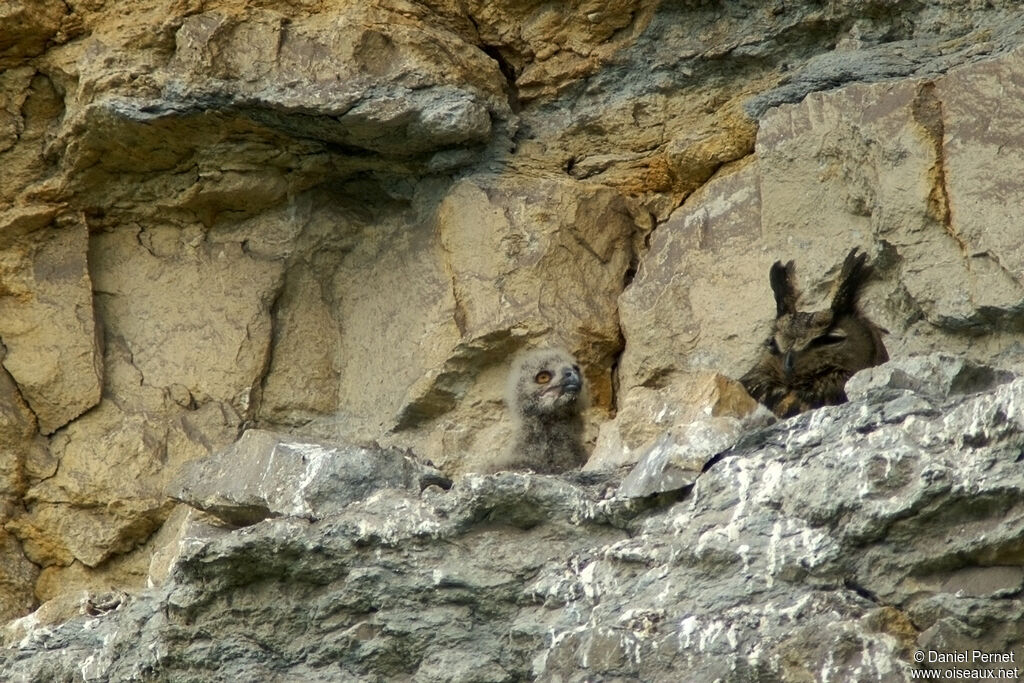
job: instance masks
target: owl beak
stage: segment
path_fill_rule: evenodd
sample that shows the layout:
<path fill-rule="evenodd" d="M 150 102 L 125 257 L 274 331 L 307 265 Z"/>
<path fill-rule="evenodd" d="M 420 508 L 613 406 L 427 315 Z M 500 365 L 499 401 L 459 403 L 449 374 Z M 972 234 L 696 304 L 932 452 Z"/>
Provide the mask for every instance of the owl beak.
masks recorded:
<path fill-rule="evenodd" d="M 576 393 L 580 392 L 582 385 L 582 381 L 579 374 L 573 370 L 565 370 L 561 384 L 562 392 Z"/>
<path fill-rule="evenodd" d="M 783 367 L 784 373 L 787 378 L 791 375 L 794 369 L 795 365 L 795 356 L 794 352 L 790 351 L 785 354 L 783 358 Z"/>

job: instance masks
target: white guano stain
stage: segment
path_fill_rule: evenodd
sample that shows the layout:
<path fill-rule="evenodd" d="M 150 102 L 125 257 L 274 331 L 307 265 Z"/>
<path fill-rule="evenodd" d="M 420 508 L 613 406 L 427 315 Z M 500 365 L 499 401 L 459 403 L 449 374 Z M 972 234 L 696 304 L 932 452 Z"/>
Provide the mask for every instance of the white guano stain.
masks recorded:
<path fill-rule="evenodd" d="M 592 601 L 596 601 L 600 595 L 600 589 L 597 581 L 595 577 L 597 562 L 595 561 L 587 565 L 580 573 L 580 581 L 584 594 Z"/>
<path fill-rule="evenodd" d="M 289 514 L 300 516 L 308 516 L 314 513 L 308 501 L 307 494 L 308 489 L 319 477 L 327 462 L 337 455 L 337 450 L 323 447 L 316 444 L 297 442 L 282 442 L 281 447 L 291 450 L 294 454 L 299 455 L 305 464 L 305 468 L 299 473 L 298 480 L 292 490 Z"/>

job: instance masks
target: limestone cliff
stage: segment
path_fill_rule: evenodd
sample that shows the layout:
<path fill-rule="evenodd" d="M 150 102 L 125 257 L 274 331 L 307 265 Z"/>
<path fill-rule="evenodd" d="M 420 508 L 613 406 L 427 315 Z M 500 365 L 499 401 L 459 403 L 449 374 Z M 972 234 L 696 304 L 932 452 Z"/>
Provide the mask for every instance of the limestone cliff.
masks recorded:
<path fill-rule="evenodd" d="M 73 619 L 54 627 L 48 605 L 7 627 L 8 654 L 0 663 L 0 678 L 17 681 L 519 681 L 903 681 L 915 670 L 949 677 L 1018 666 L 934 660 L 976 650 L 992 658 L 1023 655 L 1021 539 L 1024 535 L 1024 380 L 945 356 L 881 366 L 855 378 L 851 402 L 749 432 L 731 449 L 709 459 L 695 482 L 656 496 L 629 497 L 602 475 L 469 474 L 453 484 L 394 450 L 346 448 L 251 430 L 233 449 L 188 472 L 177 494 L 196 509 L 181 514 L 150 574 L 155 586 L 136 594 L 104 593 L 79 598 Z"/>
<path fill-rule="evenodd" d="M 137 593 L 162 565 L 189 596 L 168 626 L 183 642 L 203 609 L 223 609 L 203 583 L 202 555 L 177 557 L 174 550 L 198 523 L 179 484 L 193 462 L 231 447 L 252 426 L 323 444 L 378 444 L 410 451 L 457 480 L 450 501 L 422 503 L 389 547 L 410 553 L 427 529 L 453 547 L 471 537 L 453 557 L 438 553 L 418 571 L 459 576 L 463 556 L 516 552 L 473 526 L 508 507 L 492 500 L 533 486 L 546 501 L 524 528 L 532 545 L 550 538 L 569 576 L 529 588 L 555 570 L 537 558 L 495 568 L 455 590 L 496 592 L 500 607 L 451 602 L 495 629 L 483 678 L 576 677 L 595 671 L 647 680 L 653 650 L 716 656 L 685 662 L 720 677 L 742 646 L 753 678 L 762 661 L 748 630 L 759 621 L 838 613 L 835 629 L 874 618 L 881 640 L 856 635 L 865 657 L 889 657 L 895 672 L 931 626 L 973 607 L 952 597 L 950 572 L 972 572 L 1014 596 L 1019 535 L 994 512 L 1017 484 L 993 482 L 982 465 L 957 464 L 956 452 L 973 447 L 971 421 L 947 425 L 950 435 L 921 437 L 968 493 L 924 502 L 894 483 L 895 517 L 859 537 L 849 524 L 866 492 L 849 509 L 794 521 L 790 489 L 750 483 L 781 475 L 810 478 L 828 457 L 864 473 L 880 455 L 856 450 L 778 454 L 771 439 L 747 448 L 753 470 L 723 460 L 713 478 L 698 475 L 711 446 L 688 455 L 685 477 L 669 476 L 666 466 L 690 438 L 723 447 L 758 428 L 736 420 L 753 406 L 730 378 L 752 360 L 773 309 L 766 272 L 776 258 L 823 277 L 806 289 L 815 300 L 835 273 L 830 271 L 854 245 L 876 260 L 877 277 L 863 294 L 867 314 L 890 332 L 885 339 L 895 361 L 937 351 L 952 354 L 940 363 L 1024 368 L 1024 9 L 1010 0 L 15 0 L 0 7 L 0 621 L 77 603 L 81 591 Z M 601 607 L 592 563 L 626 533 L 684 523 L 675 511 L 648 517 L 650 500 L 619 507 L 584 480 L 460 477 L 487 462 L 508 437 L 500 399 L 508 357 L 522 346 L 553 342 L 581 359 L 594 401 L 587 420 L 594 451 L 589 471 L 662 460 L 627 483 L 664 503 L 687 482 L 724 487 L 718 515 L 685 522 L 725 537 L 722 567 L 736 551 L 738 508 L 774 521 L 744 532 L 742 564 L 811 597 L 760 597 L 741 615 L 745 589 L 723 583 L 701 608 L 615 576 L 616 598 Z M 319 576 L 311 585 L 328 585 L 333 560 L 385 533 L 360 517 L 386 514 L 389 497 L 331 511 L 306 537 L 291 512 L 209 541 L 211 561 L 229 578 L 268 553 L 317 566 L 293 573 L 269 563 L 267 578 Z M 356 629 L 309 659 L 289 654 L 262 674 L 334 675 L 315 662 L 366 646 L 337 671 L 369 676 L 376 651 L 383 660 L 458 672 L 459 648 L 377 644 L 398 628 L 347 605 L 337 622 Z M 921 561 L 892 580 L 904 586 L 865 587 L 863 574 L 850 568 L 895 540 L 887 532 L 904 514 L 920 521 L 913 533 L 939 544 L 953 520 L 992 526 L 974 551 L 920 547 Z M 701 536 L 630 551 L 674 585 L 696 591 L 718 568 L 700 560 L 673 574 L 684 545 L 688 554 Z M 125 599 L 137 624 L 149 623 L 157 659 L 130 675 L 172 676 L 171 647 L 146 610 L 167 610 L 164 596 Z M 839 407 L 778 426 L 788 447 L 810 442 L 821 420 L 839 435 L 858 429 L 856 409 Z M 609 634 L 670 633 L 677 650 L 638 634 L 635 648 L 595 666 Z M 820 544 L 808 567 L 786 570 L 780 538 Z M 812 680 L 825 661 L 769 645 Z M 23 663 L 26 650 L 2 656 L 46 681 L 47 661 Z M 519 611 L 530 595 L 552 595 L 554 610 Z M 284 605 L 306 609 L 301 590 Z"/>

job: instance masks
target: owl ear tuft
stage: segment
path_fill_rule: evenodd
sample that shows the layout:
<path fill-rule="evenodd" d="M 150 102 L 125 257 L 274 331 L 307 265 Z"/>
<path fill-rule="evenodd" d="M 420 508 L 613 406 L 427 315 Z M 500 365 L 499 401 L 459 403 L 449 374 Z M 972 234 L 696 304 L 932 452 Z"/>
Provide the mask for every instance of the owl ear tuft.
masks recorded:
<path fill-rule="evenodd" d="M 870 277 L 872 270 L 871 266 L 866 265 L 867 254 L 863 252 L 858 254 L 858 248 L 854 247 L 848 254 L 843 263 L 841 271 L 833 286 L 832 296 L 830 308 L 835 314 L 846 314 L 854 312 L 857 298 L 861 285 Z"/>
<path fill-rule="evenodd" d="M 791 260 L 783 266 L 782 261 L 775 261 L 770 270 L 770 284 L 775 298 L 777 312 L 775 317 L 779 318 L 786 314 L 796 313 L 796 304 L 799 297 L 799 293 L 795 284 L 795 262 Z"/>

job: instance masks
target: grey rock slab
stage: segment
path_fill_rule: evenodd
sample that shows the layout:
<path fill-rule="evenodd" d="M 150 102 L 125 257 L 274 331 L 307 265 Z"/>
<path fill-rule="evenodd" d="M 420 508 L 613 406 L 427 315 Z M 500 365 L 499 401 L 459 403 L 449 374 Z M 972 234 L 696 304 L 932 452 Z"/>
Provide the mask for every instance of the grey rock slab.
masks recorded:
<path fill-rule="evenodd" d="M 235 525 L 247 525 L 272 517 L 288 516 L 315 519 L 339 512 L 352 502 L 363 499 L 377 491 L 392 488 L 419 491 L 432 484 L 448 487 L 451 482 L 438 470 L 420 463 L 399 449 L 333 444 L 288 436 L 262 430 L 248 430 L 236 442 L 220 453 L 187 464 L 170 490 L 174 498 Z"/>
<path fill-rule="evenodd" d="M 673 430 L 665 433 L 641 456 L 638 463 L 624 480 L 617 493 L 621 497 L 641 497 L 681 489 L 694 483 L 707 462 L 715 455 L 733 445 L 739 437 L 741 430 L 741 421 L 735 418 L 709 418 L 691 423 L 679 430 Z"/>
<path fill-rule="evenodd" d="M 850 399 L 862 397 L 873 391 L 902 390 L 942 398 L 957 394 L 968 394 L 987 390 L 1012 380 L 1015 376 L 1012 372 L 991 367 L 985 364 L 943 353 L 936 353 L 892 360 L 884 364 L 857 373 L 847 382 L 846 391 Z"/>

